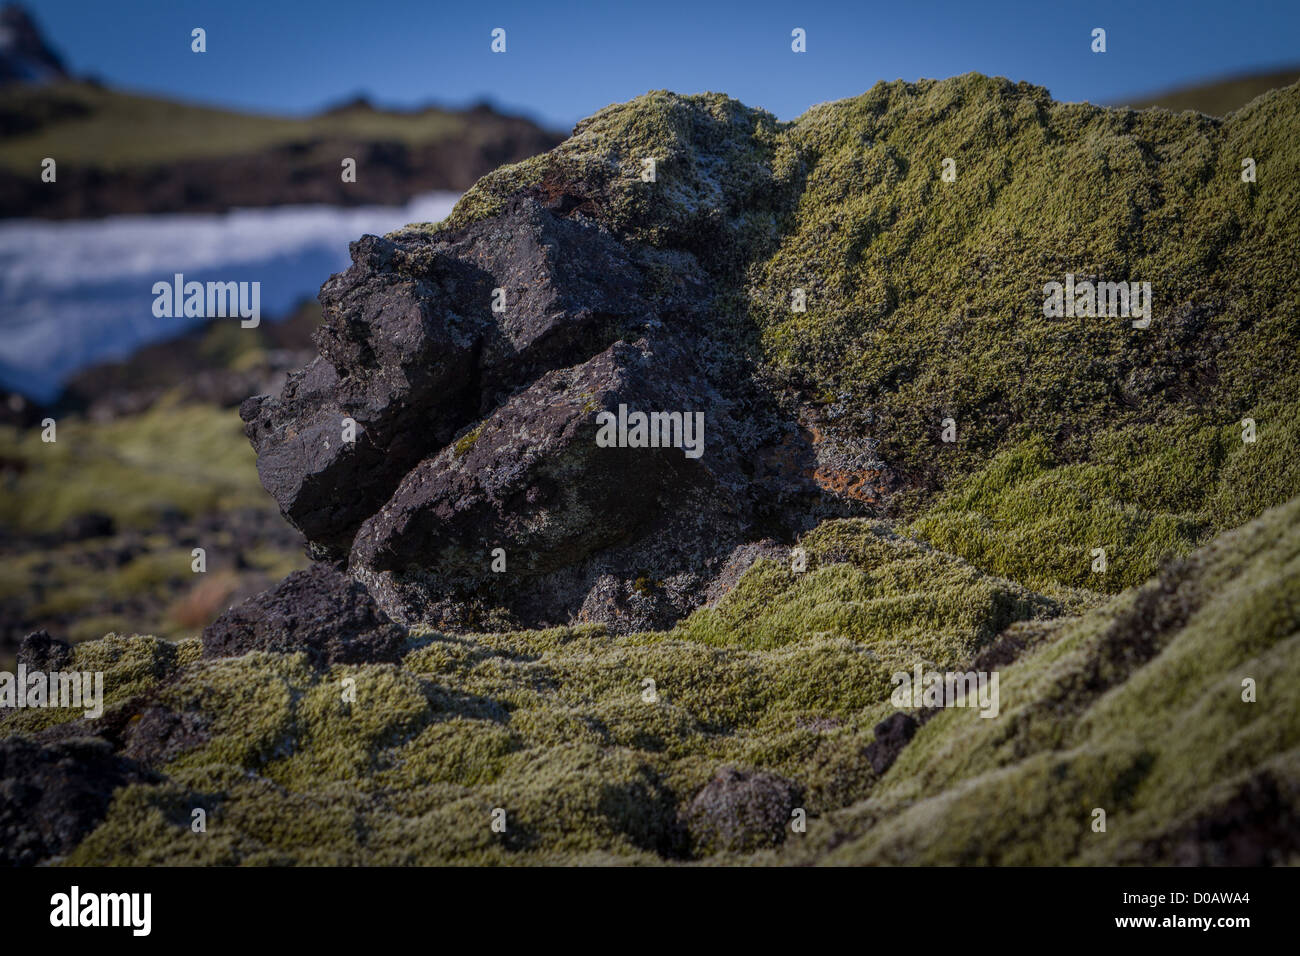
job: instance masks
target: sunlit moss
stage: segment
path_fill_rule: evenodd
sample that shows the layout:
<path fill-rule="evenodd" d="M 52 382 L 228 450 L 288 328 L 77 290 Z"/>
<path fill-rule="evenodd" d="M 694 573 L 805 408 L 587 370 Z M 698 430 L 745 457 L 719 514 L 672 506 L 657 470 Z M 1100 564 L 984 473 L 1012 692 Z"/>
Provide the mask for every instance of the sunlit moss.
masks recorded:
<path fill-rule="evenodd" d="M 1300 507 L 1296 447 L 1296 260 L 1300 167 L 1296 87 L 1266 95 L 1226 120 L 1055 103 L 1043 89 L 972 74 L 943 81 L 879 84 L 858 98 L 818 106 L 790 125 L 718 95 L 680 97 L 660 91 L 594 115 L 558 150 L 487 176 L 463 198 L 445 229 L 492 216 L 519 192 L 564 202 L 628 240 L 690 251 L 715 278 L 718 340 L 758 349 L 765 381 L 782 393 L 843 407 L 825 426 L 875 440 L 901 485 L 886 521 L 830 520 L 803 537 L 808 570 L 760 559 L 720 601 L 667 632 L 615 636 L 596 626 L 491 634 L 416 633 L 403 664 L 313 669 L 300 654 L 202 661 L 144 638 L 99 642 L 126 687 L 154 687 L 163 706 L 202 716 L 210 737 L 162 766 L 165 782 L 125 787 L 70 863 L 160 863 L 1026 863 L 1178 862 L 1179 834 L 1220 812 L 1237 786 L 1267 774 L 1284 796 L 1300 791 Z M 803 792 L 809 829 L 756 854 L 705 854 L 681 829 L 685 809 L 721 766 L 760 768 L 791 780 Z M 1000 716 L 951 707 L 925 723 L 882 777 L 872 767 L 873 726 L 892 713 L 890 674 L 916 666 L 962 669 L 1001 637 L 1024 645 L 1018 659 L 1000 666 Z M 1041 285 L 1069 273 L 1152 282 L 1157 304 L 1148 330 L 1118 320 L 1044 318 Z M 1259 182 L 1240 182 L 1240 157 L 1258 159 Z M 1109 549 L 1106 578 L 1090 570 L 1096 547 Z M 790 289 L 807 291 L 808 312 L 790 312 Z M 208 810 L 208 833 L 191 832 L 193 808 Z M 1257 420 L 1257 442 L 1242 442 L 1240 418 Z M 958 441 L 940 440 L 943 418 L 957 421 Z M 1243 679 L 1257 682 L 1257 702 L 1242 702 Z M 946 157 L 957 161 L 954 183 L 938 176 Z M 1106 833 L 1091 829 L 1096 808 L 1107 810 Z M 656 159 L 656 182 L 639 177 L 647 158 Z"/>

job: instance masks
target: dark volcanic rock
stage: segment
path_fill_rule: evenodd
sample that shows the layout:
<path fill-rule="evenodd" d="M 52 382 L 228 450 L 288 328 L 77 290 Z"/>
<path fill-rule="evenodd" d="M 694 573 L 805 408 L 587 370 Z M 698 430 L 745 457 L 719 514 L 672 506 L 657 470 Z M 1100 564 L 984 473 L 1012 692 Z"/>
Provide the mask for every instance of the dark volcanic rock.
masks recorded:
<path fill-rule="evenodd" d="M 126 746 L 121 750 L 124 756 L 147 766 L 159 766 L 167 763 L 184 753 L 208 742 L 211 738 L 208 718 L 199 712 L 177 712 L 155 704 L 142 710 L 138 720 L 133 720 L 126 734 Z"/>
<path fill-rule="evenodd" d="M 465 403 L 483 323 L 477 317 L 461 315 L 450 303 L 488 298 L 492 286 L 460 261 L 438 258 L 411 274 L 400 272 L 395 244 L 369 236 L 353 246 L 353 268 L 327 282 L 320 295 L 327 319 L 315 336 L 323 356 L 292 376 L 278 399 L 249 399 L 239 410 L 258 453 L 259 475 L 289 520 L 302 530 L 321 556 L 345 554 L 355 530 L 422 454 L 428 441 L 448 440 L 455 429 L 443 412 L 446 404 Z M 355 441 L 344 441 L 345 418 L 355 422 Z"/>
<path fill-rule="evenodd" d="M 780 844 L 785 839 L 786 829 L 801 798 L 798 785 L 770 772 L 747 772 L 725 766 L 695 797 L 684 815 L 693 847 L 700 852 L 747 852 Z"/>
<path fill-rule="evenodd" d="M 25 664 L 29 670 L 38 670 L 44 673 L 63 669 L 71 663 L 73 651 L 69 643 L 53 638 L 45 630 L 39 630 L 26 636 L 20 645 L 17 656 L 20 663 Z"/>
<path fill-rule="evenodd" d="M 917 719 L 908 714 L 897 712 L 876 725 L 873 729 L 875 740 L 866 747 L 866 755 L 876 775 L 883 775 L 895 761 L 902 750 L 913 737 L 919 726 Z"/>
<path fill-rule="evenodd" d="M 110 515 L 95 510 L 70 517 L 60 529 L 61 536 L 70 541 L 83 541 L 96 538 L 112 537 L 116 532 L 116 524 Z"/>
<path fill-rule="evenodd" d="M 325 666 L 336 663 L 398 662 L 402 656 L 406 635 L 374 603 L 364 586 L 324 564 L 317 564 L 306 570 L 292 573 L 277 586 L 227 611 L 202 632 L 204 658 L 237 656 L 256 650 L 284 653 L 305 652 L 314 665 Z"/>
<path fill-rule="evenodd" d="M 70 851 L 104 818 L 116 788 L 149 778 L 149 774 L 130 761 L 114 755 L 111 745 L 99 739 L 76 739 L 43 746 L 20 736 L 0 740 L 0 865 L 33 865 Z"/>
<path fill-rule="evenodd" d="M 813 477 L 813 451 L 754 378 L 743 351 L 726 342 L 714 320 L 709 278 L 691 253 L 653 249 L 620 239 L 576 213 L 566 218 L 528 196 L 518 196 L 496 217 L 454 231 L 365 238 L 352 245 L 353 266 L 326 283 L 321 292 L 324 319 L 315 337 L 321 356 L 291 377 L 279 397 L 256 396 L 240 408 L 264 484 L 319 558 L 342 559 L 395 620 L 445 626 L 540 626 L 592 619 L 622 630 L 668 625 L 697 605 L 738 546 L 768 538 L 787 539 L 827 506 Z M 679 438 L 675 447 L 600 447 L 597 415 L 637 412 L 704 416 L 703 454 L 687 456 Z M 355 422 L 355 441 L 342 441 L 346 418 Z M 505 568 L 491 568 L 497 548 L 504 552 Z"/>
<path fill-rule="evenodd" d="M 141 695 L 134 696 L 106 708 L 99 718 L 90 720 L 79 718 L 45 728 L 31 735 L 32 740 L 42 745 L 50 746 L 72 740 L 88 738 L 97 738 L 107 742 L 116 752 L 120 753 L 128 738 L 139 723 L 140 716 L 156 697 L 156 689 Z M 139 759 L 138 754 L 130 754 L 132 759 Z"/>

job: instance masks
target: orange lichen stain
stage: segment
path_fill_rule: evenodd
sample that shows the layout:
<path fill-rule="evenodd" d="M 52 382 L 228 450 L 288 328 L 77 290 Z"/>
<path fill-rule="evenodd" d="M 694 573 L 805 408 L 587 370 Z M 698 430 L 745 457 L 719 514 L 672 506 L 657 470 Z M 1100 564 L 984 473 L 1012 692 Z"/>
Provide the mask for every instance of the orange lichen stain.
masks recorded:
<path fill-rule="evenodd" d="M 881 469 L 843 470 L 817 464 L 815 446 L 827 440 L 818 424 L 811 423 L 800 426 L 797 434 L 786 436 L 779 444 L 762 449 L 759 456 L 760 465 L 769 473 L 812 480 L 825 491 L 842 498 L 849 498 L 873 505 L 881 503 L 889 478 Z"/>
<path fill-rule="evenodd" d="M 868 470 L 859 472 L 830 470 L 818 468 L 813 477 L 823 489 L 839 496 L 851 498 L 865 503 L 879 504 L 884 478 L 878 470 Z"/>
<path fill-rule="evenodd" d="M 839 497 L 845 497 L 870 504 L 879 504 L 886 484 L 886 476 L 878 469 L 854 470 L 842 470 L 819 465 L 814 471 L 812 476 L 821 488 Z M 820 444 L 827 439 L 821 429 L 815 424 L 810 424 L 802 428 L 813 446 Z"/>

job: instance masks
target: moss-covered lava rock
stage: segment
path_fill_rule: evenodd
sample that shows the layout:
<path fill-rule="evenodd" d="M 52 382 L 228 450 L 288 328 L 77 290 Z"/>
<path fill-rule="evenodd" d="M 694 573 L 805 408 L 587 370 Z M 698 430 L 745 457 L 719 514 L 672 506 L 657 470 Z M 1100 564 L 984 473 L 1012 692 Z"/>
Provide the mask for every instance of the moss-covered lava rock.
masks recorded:
<path fill-rule="evenodd" d="M 1300 863 L 1300 406 L 1300 87 L 1275 90 L 1225 118 L 1056 103 L 1040 88 L 974 75 L 885 85 L 784 123 L 723 96 L 656 93 L 596 113 L 554 151 L 483 177 L 446 222 L 359 241 L 351 268 L 325 285 L 319 360 L 241 409 L 264 482 L 287 517 L 393 619 L 380 655 L 320 655 L 331 623 L 313 619 L 302 636 L 273 591 L 258 642 L 204 655 L 201 642 L 114 636 L 72 647 L 69 667 L 105 672 L 103 724 L 48 709 L 0 716 L 10 748 L 47 747 L 87 734 L 142 775 L 116 777 L 104 819 L 65 856 L 76 864 L 929 863 L 933 864 Z M 598 416 L 625 407 L 706 414 L 704 455 L 597 443 Z M 1151 283 L 1150 318 L 1048 314 L 1047 287 L 1065 280 Z M 980 709 L 898 697 L 899 677 L 923 671 L 998 676 L 998 706 Z"/>

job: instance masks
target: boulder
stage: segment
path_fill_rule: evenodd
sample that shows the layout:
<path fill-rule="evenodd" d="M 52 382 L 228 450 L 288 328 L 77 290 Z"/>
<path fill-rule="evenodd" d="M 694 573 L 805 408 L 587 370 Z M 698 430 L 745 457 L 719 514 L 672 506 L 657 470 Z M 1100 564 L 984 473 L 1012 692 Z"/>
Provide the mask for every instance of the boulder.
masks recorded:
<path fill-rule="evenodd" d="M 202 632 L 204 658 L 236 657 L 255 650 L 285 653 L 304 652 L 314 666 L 400 661 L 405 649 L 405 632 L 376 606 L 364 586 L 326 564 L 319 563 L 306 570 L 294 572 L 271 589 L 228 610 Z"/>
<path fill-rule="evenodd" d="M 114 755 L 112 745 L 99 739 L 73 739 L 44 746 L 22 737 L 0 739 L 0 865 L 33 865 L 70 851 L 104 818 L 116 789 L 129 783 L 150 779 L 149 773 L 130 761 Z"/>
<path fill-rule="evenodd" d="M 25 664 L 29 671 L 39 671 L 46 673 L 65 669 L 71 664 L 73 655 L 72 647 L 70 643 L 52 637 L 44 630 L 38 630 L 26 636 L 20 645 L 17 656 L 20 663 Z"/>
<path fill-rule="evenodd" d="M 695 797 L 686 812 L 685 818 L 692 845 L 699 853 L 746 852 L 778 845 L 784 841 L 794 811 L 802 798 L 798 785 L 772 772 L 748 771 L 724 766 Z"/>
<path fill-rule="evenodd" d="M 251 398 L 240 408 L 264 484 L 319 558 L 342 561 L 395 621 L 451 628 L 545 626 L 588 620 L 623 630 L 668 626 L 699 604 L 737 546 L 803 531 L 822 498 L 812 449 L 753 376 L 744 356 L 716 341 L 708 277 L 692 254 L 629 242 L 571 210 L 569 216 L 521 194 L 495 216 L 458 230 L 431 233 L 412 230 L 353 243 L 351 268 L 327 281 L 321 292 L 324 319 L 315 336 L 320 356 L 290 378 L 281 395 Z M 648 448 L 598 443 L 599 415 L 620 411 L 704 416 L 703 453 L 687 455 L 678 435 Z M 355 441 L 343 441 L 344 419 L 355 421 Z"/>

